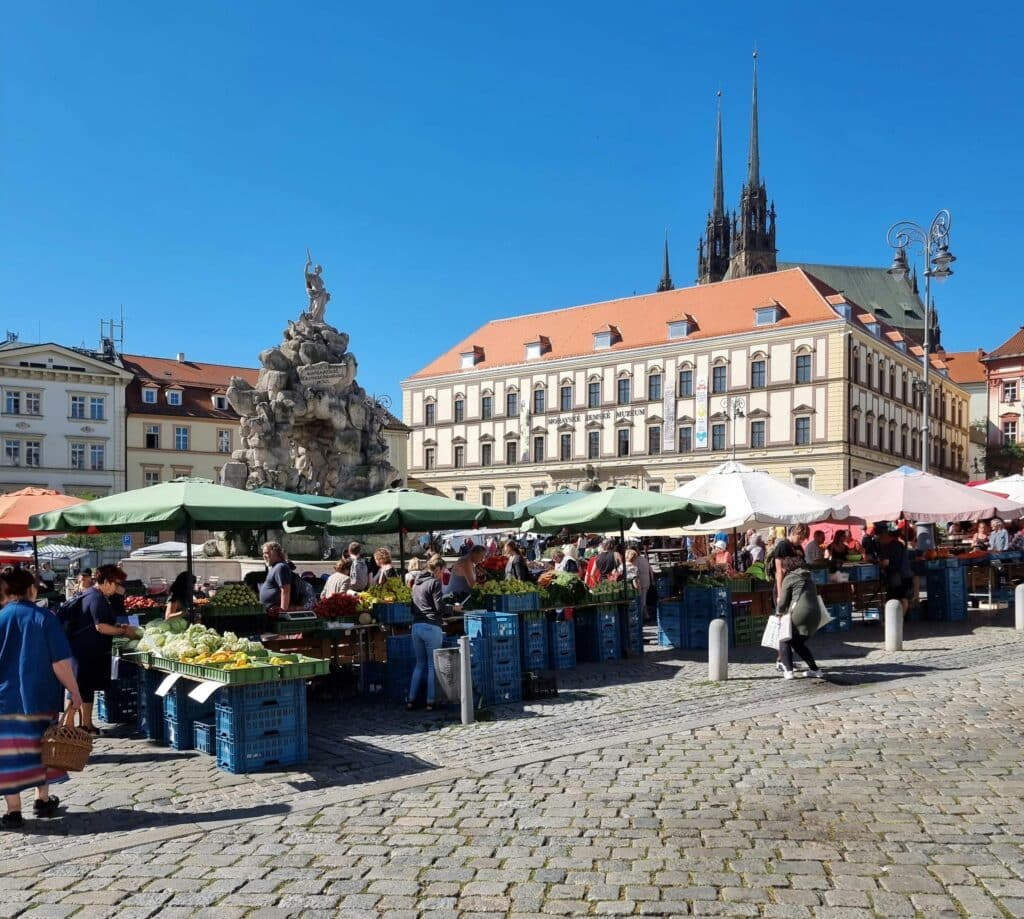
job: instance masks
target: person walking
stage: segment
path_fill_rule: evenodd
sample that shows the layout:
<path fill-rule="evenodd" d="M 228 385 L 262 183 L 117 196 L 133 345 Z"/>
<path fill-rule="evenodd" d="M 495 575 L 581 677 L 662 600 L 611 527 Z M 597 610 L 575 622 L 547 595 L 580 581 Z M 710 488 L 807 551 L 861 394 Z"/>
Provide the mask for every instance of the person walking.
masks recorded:
<path fill-rule="evenodd" d="M 416 663 L 412 674 L 406 706 L 409 711 L 413 709 L 423 680 L 426 679 L 426 711 L 432 711 L 435 699 L 435 677 L 433 651 L 442 647 L 443 640 L 443 618 L 447 608 L 439 575 L 445 564 L 444 559 L 439 555 L 434 555 L 427 562 L 427 570 L 419 572 L 413 585 L 411 601 L 413 621 L 412 630 L 412 640 Z M 461 606 L 456 604 L 450 608 L 456 612 L 461 611 Z"/>
<path fill-rule="evenodd" d="M 27 571 L 15 571 L 0 579 L 0 743 L 0 792 L 5 797 L 6 811 L 0 818 L 0 829 L 13 830 L 23 827 L 21 792 L 35 788 L 34 817 L 46 819 L 58 816 L 59 798 L 49 794 L 49 783 L 67 778 L 64 773 L 44 767 L 42 760 L 42 736 L 64 709 L 64 690 L 69 694 L 71 712 L 82 708 L 82 698 L 73 669 L 72 652 L 57 616 L 35 605 L 36 587 L 33 576 Z"/>
<path fill-rule="evenodd" d="M 822 678 L 823 674 L 818 667 L 813 655 L 807 645 L 807 640 L 818 628 L 821 622 L 821 611 L 815 584 L 802 559 L 797 556 L 789 556 L 782 561 L 783 577 L 782 586 L 776 616 L 788 615 L 790 620 L 790 637 L 780 639 L 780 651 L 784 679 L 794 679 L 793 655 L 794 651 L 805 661 L 808 667 L 807 676 Z"/>

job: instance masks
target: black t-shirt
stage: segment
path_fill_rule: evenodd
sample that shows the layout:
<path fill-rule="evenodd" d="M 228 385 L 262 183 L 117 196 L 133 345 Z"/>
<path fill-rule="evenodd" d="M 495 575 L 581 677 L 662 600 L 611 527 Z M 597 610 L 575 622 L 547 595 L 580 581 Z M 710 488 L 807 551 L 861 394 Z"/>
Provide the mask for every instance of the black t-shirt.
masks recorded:
<path fill-rule="evenodd" d="M 893 585 L 901 584 L 904 577 L 904 566 L 906 550 L 902 543 L 898 539 L 893 539 L 886 545 L 880 544 L 878 555 L 880 561 L 884 560 L 888 562 L 882 574 L 882 579 L 887 583 Z"/>
<path fill-rule="evenodd" d="M 111 601 L 103 595 L 97 587 L 92 587 L 83 594 L 81 614 L 71 628 L 70 641 L 75 658 L 88 658 L 110 656 L 114 636 L 98 632 L 94 626 L 101 624 L 112 626 L 116 624 L 116 611 Z"/>
<path fill-rule="evenodd" d="M 596 558 L 596 568 L 602 579 L 607 579 L 609 575 L 615 571 L 618 566 L 614 551 L 605 551 L 598 554 Z"/>
<path fill-rule="evenodd" d="M 775 546 L 773 552 L 774 559 L 782 559 L 790 557 L 804 557 L 804 552 L 802 547 L 792 542 L 787 538 L 783 538 L 778 541 Z"/>

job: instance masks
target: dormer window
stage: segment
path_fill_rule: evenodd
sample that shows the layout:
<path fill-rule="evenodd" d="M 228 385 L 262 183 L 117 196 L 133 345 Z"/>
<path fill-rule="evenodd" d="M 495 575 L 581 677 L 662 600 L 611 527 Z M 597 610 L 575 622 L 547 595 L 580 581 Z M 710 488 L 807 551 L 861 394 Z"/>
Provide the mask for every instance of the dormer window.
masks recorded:
<path fill-rule="evenodd" d="M 179 389 L 172 389 L 167 391 L 166 396 L 168 405 L 175 406 L 180 406 L 182 403 L 182 391 Z"/>
<path fill-rule="evenodd" d="M 777 323 L 782 317 L 782 308 L 777 304 L 769 306 L 759 307 L 755 309 L 755 326 L 767 326 Z"/>
<path fill-rule="evenodd" d="M 668 322 L 668 337 L 670 340 L 684 338 L 691 334 L 696 328 L 696 324 L 694 318 L 688 315 L 676 320 Z"/>
<path fill-rule="evenodd" d="M 828 301 L 838 315 L 842 318 L 849 321 L 852 317 L 852 306 L 843 296 L 839 295 L 828 296 Z"/>
<path fill-rule="evenodd" d="M 545 336 L 539 336 L 537 340 L 525 343 L 525 356 L 526 360 L 531 360 L 540 358 L 544 354 L 551 351 L 550 339 Z"/>
<path fill-rule="evenodd" d="M 213 396 L 213 404 L 216 409 L 222 411 L 226 411 L 228 408 L 228 401 L 225 395 L 217 394 Z"/>
<path fill-rule="evenodd" d="M 867 329 L 872 335 L 879 336 L 881 329 L 880 324 L 876 321 L 870 321 L 865 324 Z"/>
<path fill-rule="evenodd" d="M 145 387 L 142 391 L 142 400 L 144 404 L 156 404 L 158 392 L 155 387 Z"/>
<path fill-rule="evenodd" d="M 901 338 L 894 342 L 895 345 L 901 352 L 906 353 L 907 351 L 907 345 L 905 340 Z"/>
<path fill-rule="evenodd" d="M 601 350 L 610 348 L 622 340 L 618 328 L 612 325 L 607 325 L 593 333 L 594 346 L 594 350 Z"/>
<path fill-rule="evenodd" d="M 484 349 L 478 346 L 474 346 L 470 351 L 460 353 L 460 365 L 461 369 L 470 369 L 484 360 Z"/>

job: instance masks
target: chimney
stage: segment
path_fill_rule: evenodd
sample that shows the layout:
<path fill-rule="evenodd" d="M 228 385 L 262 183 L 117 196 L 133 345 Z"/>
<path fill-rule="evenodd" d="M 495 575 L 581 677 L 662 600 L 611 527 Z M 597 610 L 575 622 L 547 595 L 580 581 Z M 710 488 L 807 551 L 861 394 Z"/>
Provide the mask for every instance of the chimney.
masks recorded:
<path fill-rule="evenodd" d="M 176 359 L 178 363 L 185 363 L 185 352 L 177 352 Z"/>

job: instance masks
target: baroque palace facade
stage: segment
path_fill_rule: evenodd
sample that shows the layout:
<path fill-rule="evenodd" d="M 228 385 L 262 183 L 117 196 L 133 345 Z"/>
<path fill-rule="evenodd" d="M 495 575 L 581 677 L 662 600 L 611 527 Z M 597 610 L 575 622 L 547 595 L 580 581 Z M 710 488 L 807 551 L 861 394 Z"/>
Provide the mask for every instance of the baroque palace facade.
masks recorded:
<path fill-rule="evenodd" d="M 731 458 L 823 493 L 835 493 L 904 464 L 921 463 L 924 310 L 915 283 L 890 278 L 883 269 L 776 262 L 776 213 L 760 174 L 755 62 L 748 168 L 737 214 L 724 211 L 721 115 L 718 119 L 713 204 L 698 250 L 697 286 L 674 290 L 666 244 L 663 273 L 656 293 L 489 322 L 403 382 L 403 420 L 410 429 L 409 475 L 447 496 L 502 507 L 555 488 L 618 483 L 665 492 Z M 968 479 L 969 394 L 950 378 L 940 348 L 930 355 L 930 471 L 961 481 Z M 937 349 L 940 331 L 934 318 L 930 340 Z"/>

